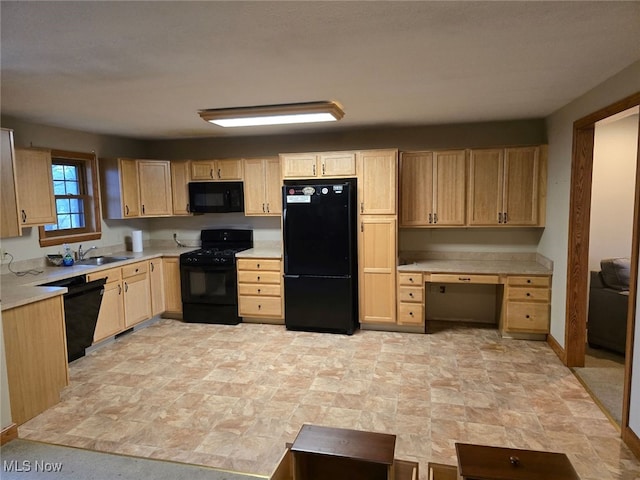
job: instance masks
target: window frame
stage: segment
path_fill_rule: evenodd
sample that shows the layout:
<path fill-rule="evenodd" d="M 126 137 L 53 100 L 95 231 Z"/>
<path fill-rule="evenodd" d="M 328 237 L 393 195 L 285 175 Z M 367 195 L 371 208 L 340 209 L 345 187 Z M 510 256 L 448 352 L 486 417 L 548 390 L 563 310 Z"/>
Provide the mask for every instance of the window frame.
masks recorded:
<path fill-rule="evenodd" d="M 85 226 L 81 228 L 56 230 L 45 230 L 44 226 L 39 226 L 39 242 L 41 247 L 70 243 L 101 239 L 101 219 L 100 197 L 98 183 L 98 162 L 95 154 L 51 149 L 51 164 L 68 162 L 68 164 L 79 166 L 82 174 L 80 182 L 84 187 L 85 193 L 78 196 L 84 199 Z"/>

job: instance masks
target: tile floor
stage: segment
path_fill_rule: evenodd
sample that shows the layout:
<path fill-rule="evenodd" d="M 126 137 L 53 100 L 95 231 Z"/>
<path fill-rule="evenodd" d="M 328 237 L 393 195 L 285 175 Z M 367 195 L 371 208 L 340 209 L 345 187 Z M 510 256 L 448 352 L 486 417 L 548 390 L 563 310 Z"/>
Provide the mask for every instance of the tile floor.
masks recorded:
<path fill-rule="evenodd" d="M 364 331 L 348 336 L 286 331 L 283 326 L 247 324 L 235 326 L 187 324 L 172 320 L 161 320 L 88 355 L 70 365 L 71 384 L 63 391 L 62 402 L 21 426 L 18 433 L 24 438 L 119 453 L 207 465 L 229 470 L 270 475 L 287 443 L 293 441 L 302 423 L 393 433 L 397 435 L 396 457 L 420 462 L 421 479 L 425 479 L 427 461 L 455 464 L 455 441 L 566 452 L 583 480 L 640 479 L 640 463 L 621 441 L 616 430 L 574 377 L 545 343 L 500 339 L 495 329 L 467 328 L 441 329 L 430 335 Z"/>

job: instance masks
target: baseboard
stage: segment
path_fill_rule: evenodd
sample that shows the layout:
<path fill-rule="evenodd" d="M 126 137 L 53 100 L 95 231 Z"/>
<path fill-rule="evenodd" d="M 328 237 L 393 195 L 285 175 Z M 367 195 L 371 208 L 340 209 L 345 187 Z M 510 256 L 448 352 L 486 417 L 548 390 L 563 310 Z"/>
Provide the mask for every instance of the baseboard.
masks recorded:
<path fill-rule="evenodd" d="M 17 424 L 13 423 L 12 424 L 2 429 L 1 434 L 0 445 L 3 445 L 14 439 L 18 438 L 18 428 Z"/>
<path fill-rule="evenodd" d="M 640 438 L 627 426 L 622 429 L 622 438 L 625 443 L 637 458 L 640 459 Z"/>
<path fill-rule="evenodd" d="M 557 341 L 551 334 L 547 334 L 547 342 L 551 348 L 556 354 L 565 366 L 567 365 L 566 356 L 566 351 Z"/>

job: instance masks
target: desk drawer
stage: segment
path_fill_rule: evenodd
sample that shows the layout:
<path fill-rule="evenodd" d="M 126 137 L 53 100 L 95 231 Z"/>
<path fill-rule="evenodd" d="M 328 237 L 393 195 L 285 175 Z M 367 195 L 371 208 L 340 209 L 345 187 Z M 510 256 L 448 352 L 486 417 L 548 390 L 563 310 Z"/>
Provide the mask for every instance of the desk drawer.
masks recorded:
<path fill-rule="evenodd" d="M 269 316 L 282 317 L 282 301 L 281 297 L 264 297 L 240 296 L 239 299 L 238 311 L 240 316 L 246 316 L 250 317 L 255 316 Z"/>
<path fill-rule="evenodd" d="M 506 323 L 506 331 L 524 331 L 534 333 L 548 333 L 549 329 L 549 305 L 540 303 L 507 302 Z"/>
<path fill-rule="evenodd" d="M 409 285 L 420 286 L 423 284 L 423 277 L 421 273 L 399 273 L 398 276 L 399 281 L 399 285 L 404 285 L 411 286 Z"/>
<path fill-rule="evenodd" d="M 431 274 L 431 283 L 460 283 L 464 284 L 468 283 L 479 284 L 500 284 L 499 275 L 467 274 Z"/>
<path fill-rule="evenodd" d="M 263 272 L 259 271 L 238 271 L 238 283 L 259 283 L 276 284 L 280 284 L 282 277 L 279 271 L 278 272 L 266 271 Z"/>
<path fill-rule="evenodd" d="M 238 291 L 239 295 L 260 296 L 281 296 L 281 286 L 277 284 L 242 284 L 242 283 L 238 285 Z"/>
<path fill-rule="evenodd" d="M 550 290 L 547 288 L 514 287 L 513 287 L 510 286 L 508 289 L 508 301 L 535 301 L 550 302 Z"/>
<path fill-rule="evenodd" d="M 424 308 L 422 304 L 400 303 L 398 306 L 398 317 L 397 322 L 401 325 L 420 325 L 424 323 Z"/>
<path fill-rule="evenodd" d="M 262 258 L 258 259 L 238 259 L 237 264 L 238 270 L 278 271 L 279 273 L 281 265 L 281 261 L 277 259 L 265 259 Z"/>
<path fill-rule="evenodd" d="M 403 302 L 413 302 L 422 303 L 424 295 L 423 292 L 424 291 L 422 287 L 416 287 L 400 286 L 398 293 L 398 301 Z"/>
<path fill-rule="evenodd" d="M 546 287 L 550 286 L 550 276 L 508 276 L 508 286 L 525 286 Z"/>

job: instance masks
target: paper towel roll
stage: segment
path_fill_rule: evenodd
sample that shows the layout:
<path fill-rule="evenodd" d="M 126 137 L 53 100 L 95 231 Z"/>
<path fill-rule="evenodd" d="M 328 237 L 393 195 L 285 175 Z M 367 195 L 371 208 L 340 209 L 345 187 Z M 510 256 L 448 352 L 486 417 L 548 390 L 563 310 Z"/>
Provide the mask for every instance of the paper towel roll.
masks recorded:
<path fill-rule="evenodd" d="M 135 252 L 142 252 L 143 250 L 142 230 L 134 230 L 131 235 L 132 237 L 132 251 Z"/>

